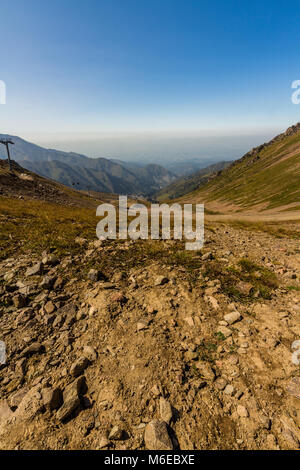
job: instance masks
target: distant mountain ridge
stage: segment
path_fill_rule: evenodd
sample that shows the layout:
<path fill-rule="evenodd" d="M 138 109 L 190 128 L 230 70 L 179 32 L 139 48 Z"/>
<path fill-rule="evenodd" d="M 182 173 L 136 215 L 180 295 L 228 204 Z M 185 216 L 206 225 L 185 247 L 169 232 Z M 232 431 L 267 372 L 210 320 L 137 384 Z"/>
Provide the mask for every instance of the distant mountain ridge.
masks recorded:
<path fill-rule="evenodd" d="M 0 138 L 9 138 L 13 140 L 14 144 L 11 148 L 11 158 L 29 170 L 77 189 L 92 190 L 100 192 L 107 192 L 121 194 L 134 194 L 138 195 L 149 196 L 155 192 L 176 179 L 175 175 L 160 165 L 150 164 L 143 167 L 124 163 L 104 158 L 92 158 L 73 152 L 67 152 L 51 149 L 44 148 L 26 141 L 16 136 L 0 134 Z M 5 149 L 2 152 L 3 157 L 6 158 Z"/>
<path fill-rule="evenodd" d="M 205 184 L 219 172 L 228 167 L 232 162 L 230 161 L 222 161 L 217 163 L 210 165 L 204 168 L 189 176 L 186 176 L 178 179 L 174 182 L 155 193 L 155 196 L 158 201 L 177 198 L 191 192 Z"/>

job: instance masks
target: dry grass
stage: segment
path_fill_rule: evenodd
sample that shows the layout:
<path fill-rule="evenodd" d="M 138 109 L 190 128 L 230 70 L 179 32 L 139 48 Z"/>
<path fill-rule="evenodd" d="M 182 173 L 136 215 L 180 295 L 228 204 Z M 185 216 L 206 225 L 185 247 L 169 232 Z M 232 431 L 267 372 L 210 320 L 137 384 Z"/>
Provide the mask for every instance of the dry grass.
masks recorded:
<path fill-rule="evenodd" d="M 205 265 L 204 275 L 212 279 L 219 279 L 221 283 L 222 292 L 226 293 L 231 299 L 238 301 L 243 301 L 247 302 L 252 301 L 258 298 L 271 299 L 272 291 L 277 288 L 279 284 L 275 274 L 268 269 L 255 263 L 248 259 L 242 257 L 235 266 L 225 266 L 217 260 L 210 262 Z M 240 281 L 249 283 L 253 286 L 253 290 L 248 295 L 241 293 L 237 286 Z"/>
<path fill-rule="evenodd" d="M 64 254 L 70 252 L 75 252 L 79 249 L 75 241 L 76 236 L 92 239 L 96 237 L 95 231 L 97 220 L 95 214 L 95 210 L 58 205 L 40 201 L 32 200 L 19 200 L 0 197 L 0 255 L 1 259 L 23 252 L 30 251 L 36 253 L 40 253 L 46 249 L 51 249 L 60 254 Z"/>

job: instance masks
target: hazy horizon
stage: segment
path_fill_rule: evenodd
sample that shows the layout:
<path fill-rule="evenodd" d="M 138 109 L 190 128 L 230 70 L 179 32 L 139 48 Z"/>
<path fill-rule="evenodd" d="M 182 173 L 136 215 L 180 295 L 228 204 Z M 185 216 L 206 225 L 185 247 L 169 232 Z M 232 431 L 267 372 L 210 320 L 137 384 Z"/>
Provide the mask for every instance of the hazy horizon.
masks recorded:
<path fill-rule="evenodd" d="M 253 147 L 261 144 L 271 139 L 279 130 L 270 131 L 259 134 L 241 135 L 174 135 L 170 133 L 149 134 L 130 134 L 118 133 L 101 135 L 97 134 L 75 136 L 71 134 L 63 134 L 54 136 L 48 135 L 20 135 L 19 137 L 46 148 L 50 148 L 63 151 L 80 153 L 92 158 L 101 157 L 143 163 L 159 163 L 163 165 L 171 162 L 195 160 L 208 161 L 232 160 L 240 157 Z"/>

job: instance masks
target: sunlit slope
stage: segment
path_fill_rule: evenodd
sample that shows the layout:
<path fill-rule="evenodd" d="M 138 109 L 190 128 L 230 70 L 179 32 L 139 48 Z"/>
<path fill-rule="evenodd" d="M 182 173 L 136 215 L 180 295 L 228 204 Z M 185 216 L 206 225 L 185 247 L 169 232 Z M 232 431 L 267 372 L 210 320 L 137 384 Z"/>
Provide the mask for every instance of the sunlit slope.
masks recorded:
<path fill-rule="evenodd" d="M 282 207 L 300 209 L 300 123 L 275 138 L 267 144 L 262 145 L 252 150 L 231 165 L 215 178 L 201 188 L 183 197 L 181 201 L 215 203 L 219 203 L 220 207 L 228 205 L 238 210 L 254 208 L 258 210 L 268 210 Z"/>

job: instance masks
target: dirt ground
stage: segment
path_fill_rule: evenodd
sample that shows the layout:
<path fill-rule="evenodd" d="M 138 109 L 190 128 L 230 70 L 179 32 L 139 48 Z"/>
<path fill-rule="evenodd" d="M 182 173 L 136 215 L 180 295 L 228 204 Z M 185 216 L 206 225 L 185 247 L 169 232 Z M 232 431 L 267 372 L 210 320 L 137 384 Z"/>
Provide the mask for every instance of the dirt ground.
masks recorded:
<path fill-rule="evenodd" d="M 216 216 L 209 216 L 204 248 L 201 252 L 186 254 L 180 242 L 143 243 L 128 241 L 121 243 L 78 240 L 82 247 L 80 253 L 56 259 L 55 255 L 46 253 L 40 258 L 27 254 L 3 260 L 0 265 L 1 293 L 0 320 L 0 340 L 6 344 L 7 360 L 0 368 L 0 449 L 298 449 L 300 445 L 300 380 L 296 341 L 300 339 L 300 250 L 297 223 L 288 224 L 289 236 L 242 228 L 212 221 Z"/>

